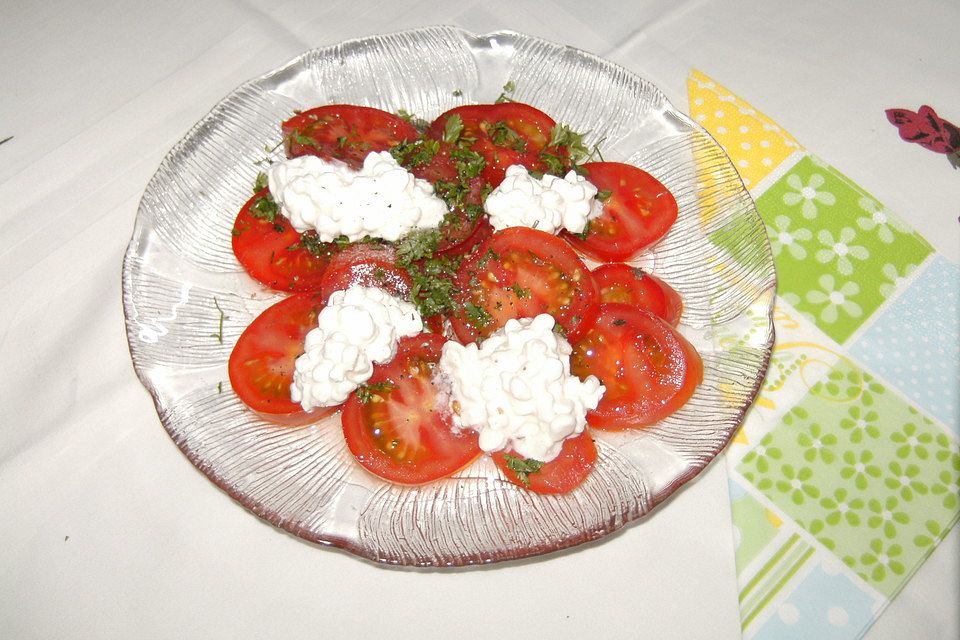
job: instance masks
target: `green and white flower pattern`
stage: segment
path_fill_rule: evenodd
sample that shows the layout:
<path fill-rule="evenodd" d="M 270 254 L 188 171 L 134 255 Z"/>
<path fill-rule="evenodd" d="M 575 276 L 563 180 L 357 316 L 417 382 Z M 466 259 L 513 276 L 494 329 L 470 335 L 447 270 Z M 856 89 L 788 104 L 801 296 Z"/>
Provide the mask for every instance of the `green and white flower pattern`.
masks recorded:
<path fill-rule="evenodd" d="M 847 359 L 839 359 L 801 401 L 784 413 L 779 421 L 741 461 L 735 469 L 775 505 L 880 592 L 889 597 L 896 593 L 932 547 L 931 536 L 948 531 L 958 518 L 957 486 L 960 481 L 960 453 L 955 439 L 864 370 Z"/>

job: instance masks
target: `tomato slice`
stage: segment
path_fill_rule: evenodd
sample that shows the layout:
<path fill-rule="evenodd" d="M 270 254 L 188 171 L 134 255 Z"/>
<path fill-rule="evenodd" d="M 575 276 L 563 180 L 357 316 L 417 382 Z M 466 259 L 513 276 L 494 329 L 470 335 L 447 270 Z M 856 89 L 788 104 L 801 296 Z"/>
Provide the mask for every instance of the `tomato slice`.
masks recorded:
<path fill-rule="evenodd" d="M 482 156 L 487 163 L 480 175 L 494 188 L 502 182 L 507 168 L 514 164 L 521 164 L 534 171 L 545 171 L 545 166 L 539 156 L 540 152 L 549 143 L 556 123 L 550 116 L 529 105 L 515 102 L 460 106 L 441 114 L 427 129 L 426 135 L 435 139 L 450 141 L 448 121 L 454 115 L 459 116 L 463 127 L 459 132 L 459 140 L 472 140 L 468 147 Z"/>
<path fill-rule="evenodd" d="M 603 202 L 603 214 L 591 221 L 585 238 L 564 232 L 564 237 L 579 251 L 589 257 L 604 262 L 629 260 L 639 252 L 662 238 L 674 223 L 678 215 L 677 203 L 672 194 L 665 186 L 645 171 L 627 164 L 611 162 L 599 162 L 582 164 L 587 179 L 601 191 L 609 191 L 611 196 Z"/>
<path fill-rule="evenodd" d="M 597 408 L 586 415 L 590 427 L 609 430 L 619 430 L 650 425 L 672 414 L 692 396 L 703 377 L 703 363 L 694 347 L 673 328 L 649 312 L 623 303 L 602 303 L 600 307 L 600 314 L 593 326 L 585 335 L 572 345 L 571 372 L 582 378 L 593 373 L 607 388 Z"/>
<path fill-rule="evenodd" d="M 596 444 L 586 431 L 577 436 L 565 440 L 558 457 L 542 466 L 536 471 L 525 475 L 526 480 L 511 466 L 507 456 L 522 460 L 516 453 L 509 451 L 496 452 L 492 454 L 493 461 L 510 482 L 540 494 L 556 494 L 567 493 L 581 484 L 590 475 L 597 458 Z"/>
<path fill-rule="evenodd" d="M 356 170 L 361 168 L 365 157 L 371 152 L 388 150 L 403 140 L 414 140 L 418 135 L 416 127 L 398 116 L 375 108 L 351 105 L 327 105 L 304 111 L 282 123 L 282 133 L 287 156 L 291 158 L 306 155 L 316 155 L 323 158 L 341 160 Z"/>
<path fill-rule="evenodd" d="M 568 339 L 572 341 L 581 335 L 590 327 L 598 312 L 599 293 L 590 273 L 575 252 L 561 239 L 556 236 L 525 227 L 513 227 L 498 231 L 463 260 L 455 280 L 459 292 L 456 297 L 460 312 L 450 317 L 452 328 L 458 338 L 465 343 L 489 336 L 512 318 L 532 317 L 548 312 L 563 328 Z"/>
<path fill-rule="evenodd" d="M 322 276 L 335 249 L 335 244 L 318 242 L 314 233 L 302 235 L 291 226 L 289 220 L 270 206 L 266 207 L 267 213 L 263 213 L 260 208 L 265 202 L 272 206 L 272 200 L 262 200 L 269 197 L 269 192 L 266 188 L 257 192 L 241 209 L 235 221 L 232 233 L 232 246 L 235 255 L 248 274 L 266 286 L 280 291 L 297 292 L 313 291 L 319 288 Z M 309 244 L 316 252 L 311 251 L 305 244 Z"/>
<path fill-rule="evenodd" d="M 345 404 L 342 419 L 343 431 L 348 447 L 361 465 L 376 476 L 400 484 L 420 484 L 448 476 L 462 468 L 479 456 L 480 451 L 477 432 L 469 430 L 454 431 L 449 409 L 439 406 L 440 396 L 432 381 L 433 370 L 440 357 L 445 339 L 435 334 L 423 334 L 400 340 L 396 357 L 388 364 L 376 365 L 372 376 L 366 385 L 351 396 Z"/>
<path fill-rule="evenodd" d="M 242 333 L 231 354 L 228 364 L 229 379 L 234 390 L 245 404 L 266 419 L 287 424 L 303 424 L 317 420 L 336 411 L 339 407 L 318 408 L 308 412 L 290 399 L 290 386 L 293 382 L 294 364 L 297 357 L 303 353 L 304 340 L 309 330 L 317 326 L 317 316 L 324 305 L 319 293 L 305 293 L 292 296 L 264 310 Z"/>
<path fill-rule="evenodd" d="M 601 302 L 613 302 L 630 304 L 651 312 L 676 328 L 678 324 L 683 310 L 682 299 L 678 293 L 661 279 L 636 267 L 620 263 L 608 263 L 593 269 L 592 274 L 599 288 Z"/>
<path fill-rule="evenodd" d="M 332 257 L 320 285 L 321 298 L 326 301 L 333 292 L 346 289 L 355 285 L 381 288 L 393 295 L 404 299 L 408 298 L 411 286 L 409 274 L 402 268 L 395 264 L 396 253 L 393 247 L 376 243 L 355 243 L 343 249 Z"/>

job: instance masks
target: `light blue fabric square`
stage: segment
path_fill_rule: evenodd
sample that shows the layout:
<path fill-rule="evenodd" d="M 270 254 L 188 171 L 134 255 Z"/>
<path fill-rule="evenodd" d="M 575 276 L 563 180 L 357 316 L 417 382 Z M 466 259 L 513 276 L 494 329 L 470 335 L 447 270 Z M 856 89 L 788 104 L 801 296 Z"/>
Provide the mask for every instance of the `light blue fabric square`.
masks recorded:
<path fill-rule="evenodd" d="M 825 571 L 822 564 L 815 567 L 793 591 L 787 599 L 776 608 L 772 615 L 753 636 L 754 640 L 845 640 L 859 637 L 875 618 L 875 606 L 882 602 L 874 596 L 863 590 L 843 574 L 840 563 L 835 565 L 836 573 Z"/>
<path fill-rule="evenodd" d="M 935 255 L 922 267 L 916 278 L 899 291 L 895 299 L 876 314 L 870 326 L 850 347 L 850 353 L 896 388 L 927 414 L 940 420 L 960 435 L 960 305 L 960 268 L 941 255 Z"/>

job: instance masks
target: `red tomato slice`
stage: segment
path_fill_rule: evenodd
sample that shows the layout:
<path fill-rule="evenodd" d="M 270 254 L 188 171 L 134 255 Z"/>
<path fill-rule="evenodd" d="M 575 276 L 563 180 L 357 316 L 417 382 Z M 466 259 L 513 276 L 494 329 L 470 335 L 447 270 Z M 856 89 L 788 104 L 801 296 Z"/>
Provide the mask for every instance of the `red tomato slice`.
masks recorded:
<path fill-rule="evenodd" d="M 564 237 L 579 251 L 589 257 L 604 262 L 629 260 L 639 252 L 662 238 L 674 223 L 678 214 L 677 203 L 669 190 L 651 175 L 631 165 L 611 162 L 599 162 L 582 164 L 587 179 L 601 191 L 610 191 L 610 196 L 603 204 L 603 214 L 591 221 L 585 239 L 565 232 Z"/>
<path fill-rule="evenodd" d="M 630 304 L 651 312 L 675 327 L 679 324 L 683 306 L 681 296 L 671 287 L 659 278 L 636 267 L 620 263 L 610 263 L 599 266 L 591 272 L 599 288 L 601 302 L 613 302 Z"/>
<path fill-rule="evenodd" d="M 474 460 L 480 453 L 477 433 L 471 430 L 454 431 L 449 410 L 439 405 L 438 391 L 432 382 L 433 369 L 440 356 L 444 338 L 434 334 L 422 334 L 401 340 L 396 357 L 388 364 L 375 366 L 373 375 L 363 389 L 364 394 L 354 393 L 343 407 L 342 424 L 347 445 L 360 464 L 374 475 L 400 484 L 421 484 L 451 475 Z"/>
<path fill-rule="evenodd" d="M 371 152 L 388 150 L 403 140 L 414 140 L 419 134 L 412 124 L 393 114 L 374 108 L 350 105 L 327 105 L 302 112 L 282 123 L 282 133 L 287 156 L 291 158 L 306 155 L 316 155 L 323 158 L 340 160 L 357 170 L 362 166 L 364 158 Z"/>
<path fill-rule="evenodd" d="M 591 275 L 574 251 L 561 238 L 529 228 L 513 227 L 495 233 L 464 260 L 456 275 L 458 292 L 456 299 L 461 311 L 450 318 L 455 335 L 464 343 L 488 336 L 512 318 L 533 317 L 541 313 L 550 313 L 563 328 L 569 341 L 575 340 L 591 326 L 598 312 L 599 294 Z"/>
<path fill-rule="evenodd" d="M 446 139 L 449 118 L 455 115 L 459 116 L 463 125 L 459 135 L 460 139 L 474 139 L 469 147 L 484 157 L 486 164 L 481 176 L 494 187 L 502 182 L 507 167 L 514 164 L 521 164 L 534 171 L 544 171 L 545 167 L 538 154 L 549 142 L 556 123 L 550 116 L 529 105 L 515 102 L 505 102 L 494 104 L 461 106 L 447 111 L 436 119 L 427 130 L 426 135 L 438 140 Z"/>
<path fill-rule="evenodd" d="M 670 326 L 649 312 L 621 303 L 602 303 L 600 307 L 600 314 L 592 328 L 572 346 L 571 372 L 582 378 L 595 374 L 607 388 L 597 408 L 586 415 L 590 427 L 609 430 L 619 430 L 650 425 L 670 415 L 682 406 L 693 394 L 703 377 L 702 360 L 692 345 Z"/>
<path fill-rule="evenodd" d="M 469 253 L 492 236 L 495 231 L 486 216 L 481 216 L 476 227 L 469 237 L 454 245 L 438 251 L 438 253 L 448 257 L 463 256 Z"/>
<path fill-rule="evenodd" d="M 271 215 L 260 213 L 261 199 L 269 195 L 269 191 L 265 188 L 254 195 L 241 209 L 235 221 L 232 234 L 232 245 L 234 253 L 240 263 L 251 276 L 268 287 L 282 291 L 303 292 L 317 289 L 331 256 L 335 251 L 335 244 L 314 242 L 319 251 L 319 256 L 303 246 L 303 236 L 293 228 L 285 217 L 277 211 Z"/>
<path fill-rule="evenodd" d="M 355 285 L 373 287 L 378 287 L 400 298 L 407 299 L 412 285 L 407 271 L 395 265 L 396 253 L 393 247 L 376 243 L 356 243 L 343 249 L 332 257 L 320 285 L 321 298 L 326 302 L 333 292 L 346 289 Z"/>
<path fill-rule="evenodd" d="M 242 333 L 231 354 L 228 365 L 230 383 L 240 399 L 249 407 L 267 419 L 286 424 L 303 424 L 317 420 L 337 410 L 339 406 L 315 409 L 309 412 L 290 399 L 290 386 L 293 381 L 294 364 L 297 357 L 302 354 L 305 335 L 317 325 L 317 316 L 324 305 L 318 293 L 294 295 L 264 310 Z"/>
<path fill-rule="evenodd" d="M 516 470 L 510 468 L 507 455 L 520 459 L 513 451 L 498 452 L 491 454 L 494 462 L 510 482 L 535 492 L 543 494 L 556 494 L 567 493 L 581 484 L 588 476 L 592 470 L 597 458 L 597 452 L 595 444 L 587 431 L 577 436 L 566 440 L 557 458 L 541 466 L 537 471 L 526 474 L 526 481 L 523 480 Z"/>

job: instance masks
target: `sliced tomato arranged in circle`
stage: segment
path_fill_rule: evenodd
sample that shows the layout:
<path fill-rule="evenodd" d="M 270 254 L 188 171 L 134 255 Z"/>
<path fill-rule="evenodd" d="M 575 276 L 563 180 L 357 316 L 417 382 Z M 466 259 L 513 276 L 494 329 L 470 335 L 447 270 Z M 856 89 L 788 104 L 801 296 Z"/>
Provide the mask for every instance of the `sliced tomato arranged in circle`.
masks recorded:
<path fill-rule="evenodd" d="M 512 227 L 497 232 L 464 259 L 456 275 L 458 314 L 449 317 L 455 335 L 465 343 L 489 336 L 511 319 L 532 317 L 549 312 L 563 329 L 568 339 L 573 341 L 591 326 L 598 312 L 599 294 L 590 272 L 569 245 L 556 236 L 525 227 Z"/>
<path fill-rule="evenodd" d="M 421 484 L 451 475 L 477 458 L 481 453 L 477 433 L 468 429 L 454 431 L 450 411 L 441 405 L 442 399 L 432 380 L 433 370 L 440 357 L 444 338 L 434 334 L 422 334 L 400 340 L 396 357 L 390 363 L 375 366 L 373 374 L 364 387 L 353 394 L 345 404 L 342 419 L 343 431 L 348 447 L 360 464 L 374 475 L 400 484 Z"/>
<path fill-rule="evenodd" d="M 371 152 L 388 150 L 404 140 L 414 140 L 419 134 L 414 126 L 398 116 L 375 108 L 351 105 L 328 105 L 304 111 L 283 122 L 281 128 L 287 156 L 291 158 L 306 155 L 315 155 L 323 158 L 340 160 L 355 169 L 362 167 L 364 158 Z"/>
<path fill-rule="evenodd" d="M 317 254 L 305 246 L 304 237 L 292 227 L 288 219 L 281 214 L 269 196 L 269 192 L 266 188 L 257 192 L 241 209 L 235 221 L 232 233 L 232 245 L 234 253 L 240 263 L 251 276 L 266 286 L 280 291 L 297 292 L 312 291 L 318 289 L 324 272 L 336 248 L 332 243 L 309 243 L 316 248 Z"/>
<path fill-rule="evenodd" d="M 678 206 L 671 192 L 653 176 L 634 166 L 615 162 L 595 162 L 582 165 L 586 178 L 602 192 L 607 191 L 610 195 L 603 203 L 603 213 L 591 221 L 585 238 L 564 232 L 564 236 L 578 251 L 591 258 L 604 262 L 629 260 L 645 248 L 655 243 L 665 235 L 678 217 Z"/>
<path fill-rule="evenodd" d="M 427 129 L 426 135 L 435 139 L 453 142 L 450 134 L 456 130 L 458 139 L 469 141 L 469 148 L 482 156 L 487 163 L 480 175 L 494 188 L 502 182 L 506 169 L 513 164 L 520 164 L 533 171 L 544 171 L 545 167 L 539 155 L 550 141 L 556 123 L 551 117 L 530 105 L 514 102 L 492 104 L 459 106 L 442 114 Z M 459 116 L 461 127 L 458 131 L 453 125 L 452 116 Z"/>
<path fill-rule="evenodd" d="M 360 242 L 345 247 L 332 257 L 320 285 L 321 298 L 326 302 L 333 292 L 355 286 L 378 287 L 397 297 L 407 299 L 411 286 L 409 274 L 402 268 L 396 265 L 396 251 L 392 246 L 375 243 L 364 243 Z"/>
<path fill-rule="evenodd" d="M 663 319 L 672 326 L 676 327 L 679 323 L 683 307 L 682 300 L 679 294 L 661 279 L 636 267 L 620 263 L 607 263 L 596 268 L 591 272 L 599 289 L 601 302 L 627 303 L 648 311 Z"/>
<path fill-rule="evenodd" d="M 593 326 L 572 346 L 571 372 L 582 379 L 591 374 L 598 377 L 606 389 L 596 409 L 587 413 L 588 424 L 592 427 L 609 430 L 619 430 L 650 425 L 674 413 L 692 396 L 703 377 L 703 363 L 695 348 L 672 327 L 649 312 L 623 303 L 602 303 L 600 307 L 600 314 Z"/>
<path fill-rule="evenodd" d="M 290 387 L 293 381 L 295 359 L 303 353 L 304 340 L 308 332 L 317 325 L 317 316 L 324 305 L 319 293 L 305 293 L 292 296 L 264 310 L 242 333 L 231 354 L 228 364 L 229 379 L 234 390 L 244 403 L 263 417 L 272 421 L 287 424 L 305 424 L 319 419 L 336 411 L 340 407 L 318 408 L 308 412 L 290 399 Z"/>
<path fill-rule="evenodd" d="M 566 493 L 577 487 L 588 477 L 594 466 L 597 458 L 597 450 L 594 442 L 587 431 L 565 441 L 557 458 L 541 465 L 534 471 L 528 471 L 524 460 L 513 451 L 502 451 L 491 454 L 496 465 L 511 483 L 541 494 L 557 494 Z"/>

